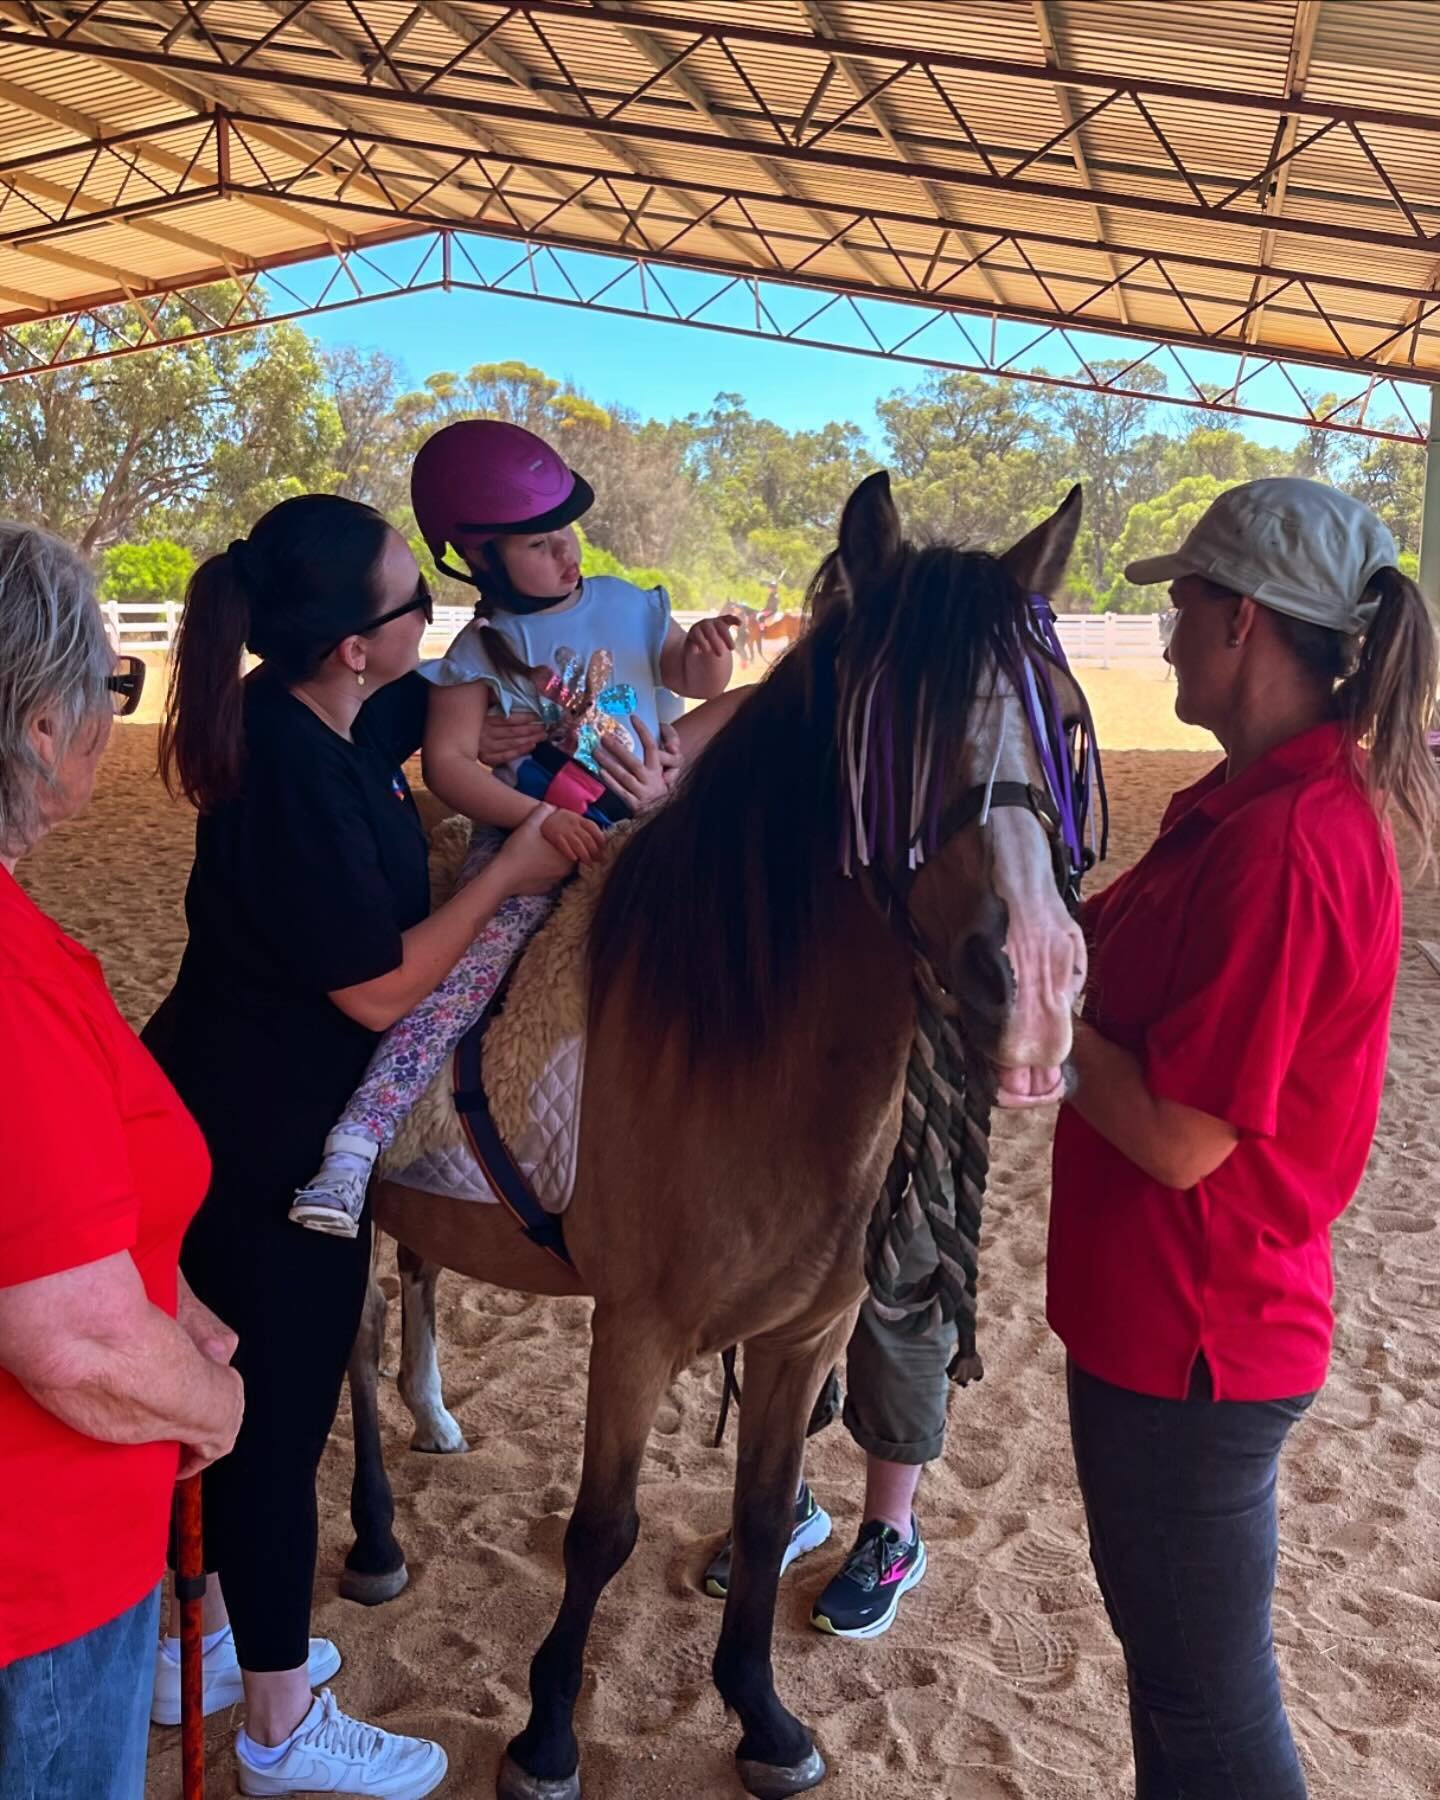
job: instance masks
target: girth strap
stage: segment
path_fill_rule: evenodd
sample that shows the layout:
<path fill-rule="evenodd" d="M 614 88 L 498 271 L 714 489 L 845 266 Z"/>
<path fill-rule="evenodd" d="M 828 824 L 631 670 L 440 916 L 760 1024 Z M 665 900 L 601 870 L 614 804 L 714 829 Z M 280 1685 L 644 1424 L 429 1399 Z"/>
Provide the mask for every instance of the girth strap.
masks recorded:
<path fill-rule="evenodd" d="M 487 1182 L 521 1227 L 524 1236 L 568 1267 L 574 1266 L 565 1244 L 562 1219 L 544 1208 L 508 1150 L 493 1119 L 482 1078 L 483 1046 L 490 1023 L 502 1013 L 508 985 L 508 976 L 488 1008 L 462 1038 L 453 1057 L 453 1096 L 456 1112 L 470 1148 Z"/>

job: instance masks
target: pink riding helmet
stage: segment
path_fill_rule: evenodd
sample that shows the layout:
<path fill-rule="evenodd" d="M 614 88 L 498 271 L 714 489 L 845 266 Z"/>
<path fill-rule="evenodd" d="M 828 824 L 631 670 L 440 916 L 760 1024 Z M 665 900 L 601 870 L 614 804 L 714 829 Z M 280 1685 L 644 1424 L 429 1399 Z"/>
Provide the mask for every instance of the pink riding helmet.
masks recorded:
<path fill-rule="evenodd" d="M 420 531 L 437 564 L 444 569 L 446 549 L 451 545 L 463 555 L 501 534 L 554 530 L 581 517 L 594 504 L 593 488 L 540 438 L 520 426 L 497 419 L 470 419 L 449 424 L 426 440 L 414 460 L 411 481 L 412 505 Z"/>

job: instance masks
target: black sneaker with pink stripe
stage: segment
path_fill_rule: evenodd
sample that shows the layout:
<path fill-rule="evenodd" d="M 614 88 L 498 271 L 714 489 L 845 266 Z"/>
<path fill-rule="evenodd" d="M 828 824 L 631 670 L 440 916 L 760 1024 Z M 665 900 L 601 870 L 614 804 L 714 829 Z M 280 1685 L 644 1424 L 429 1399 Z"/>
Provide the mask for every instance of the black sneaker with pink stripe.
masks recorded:
<path fill-rule="evenodd" d="M 923 1579 L 927 1561 L 926 1550 L 913 1515 L 910 1539 L 906 1539 L 892 1526 L 875 1520 L 864 1523 L 846 1563 L 818 1597 L 812 1612 L 812 1625 L 823 1633 L 857 1640 L 879 1637 L 893 1624 L 901 1597 Z"/>

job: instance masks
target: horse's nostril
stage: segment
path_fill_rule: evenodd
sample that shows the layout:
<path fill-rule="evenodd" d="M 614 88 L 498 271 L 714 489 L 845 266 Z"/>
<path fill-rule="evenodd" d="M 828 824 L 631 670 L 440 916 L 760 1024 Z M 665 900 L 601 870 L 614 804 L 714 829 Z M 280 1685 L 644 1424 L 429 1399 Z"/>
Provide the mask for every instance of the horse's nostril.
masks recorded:
<path fill-rule="evenodd" d="M 970 1004 L 984 1015 L 994 1019 L 1001 1019 L 1014 1000 L 1015 984 L 1013 972 L 1002 948 L 986 936 L 976 933 L 966 940 L 962 952 L 963 991 Z"/>

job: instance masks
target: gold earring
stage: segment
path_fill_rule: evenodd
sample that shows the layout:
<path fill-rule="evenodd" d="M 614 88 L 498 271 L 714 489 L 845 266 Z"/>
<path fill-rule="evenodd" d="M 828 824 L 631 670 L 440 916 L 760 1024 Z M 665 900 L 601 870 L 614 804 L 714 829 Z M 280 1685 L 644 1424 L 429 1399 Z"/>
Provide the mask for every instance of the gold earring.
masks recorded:
<path fill-rule="evenodd" d="M 364 671 L 357 671 L 357 685 L 363 689 L 366 684 Z"/>

